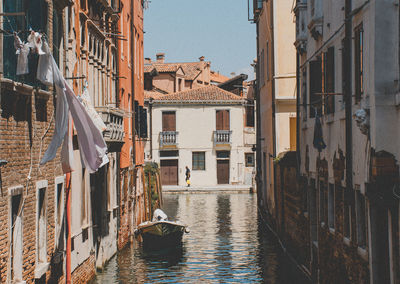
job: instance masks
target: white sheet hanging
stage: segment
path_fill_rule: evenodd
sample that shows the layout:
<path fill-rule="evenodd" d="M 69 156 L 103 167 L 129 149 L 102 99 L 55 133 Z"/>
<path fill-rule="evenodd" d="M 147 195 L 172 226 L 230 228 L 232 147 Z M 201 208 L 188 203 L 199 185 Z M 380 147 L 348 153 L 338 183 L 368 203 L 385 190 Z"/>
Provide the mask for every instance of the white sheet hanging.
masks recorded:
<path fill-rule="evenodd" d="M 27 74 L 29 73 L 28 62 L 28 57 L 30 50 L 28 46 L 28 44 L 23 44 L 21 48 L 18 50 L 17 51 L 18 55 L 17 62 L 16 75 L 22 75 Z"/>
<path fill-rule="evenodd" d="M 84 106 L 88 114 L 91 118 L 98 129 L 102 132 L 106 130 L 107 128 L 103 121 L 101 117 L 95 109 L 92 104 L 89 93 L 88 89 L 85 87 L 83 92 L 81 96 L 79 97 L 81 102 Z"/>
<path fill-rule="evenodd" d="M 51 52 L 46 41 L 43 44 L 43 51 L 46 53 L 41 55 L 40 54 L 39 58 L 37 70 L 37 79 L 46 85 L 51 86 L 53 85 L 53 76 L 52 57 Z"/>

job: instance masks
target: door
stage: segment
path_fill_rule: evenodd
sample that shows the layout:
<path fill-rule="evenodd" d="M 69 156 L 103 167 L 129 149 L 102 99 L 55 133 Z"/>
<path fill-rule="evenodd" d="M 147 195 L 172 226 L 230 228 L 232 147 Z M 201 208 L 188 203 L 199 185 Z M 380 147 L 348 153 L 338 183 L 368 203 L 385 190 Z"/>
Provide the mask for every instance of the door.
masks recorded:
<path fill-rule="evenodd" d="M 216 130 L 230 130 L 230 121 L 229 110 L 217 110 L 216 113 Z"/>
<path fill-rule="evenodd" d="M 217 160 L 217 183 L 220 184 L 229 184 L 229 160 Z"/>
<path fill-rule="evenodd" d="M 176 131 L 176 114 L 174 111 L 171 111 L 167 112 L 162 112 L 162 131 Z"/>
<path fill-rule="evenodd" d="M 290 122 L 290 151 L 296 151 L 296 138 L 297 140 L 296 129 L 297 126 L 296 119 L 297 121 L 296 117 L 291 117 L 289 118 Z"/>
<path fill-rule="evenodd" d="M 178 160 L 161 160 L 160 164 L 161 170 L 161 177 L 162 185 L 178 185 Z"/>

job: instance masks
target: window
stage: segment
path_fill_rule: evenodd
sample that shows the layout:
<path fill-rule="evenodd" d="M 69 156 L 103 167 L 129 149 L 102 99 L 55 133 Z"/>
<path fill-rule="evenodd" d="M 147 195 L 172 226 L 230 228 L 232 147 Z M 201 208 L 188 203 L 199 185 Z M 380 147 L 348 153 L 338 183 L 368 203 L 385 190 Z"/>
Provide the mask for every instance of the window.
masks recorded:
<path fill-rule="evenodd" d="M 316 116 L 317 115 L 321 116 L 322 115 L 322 111 L 321 96 L 317 94 L 322 92 L 322 70 L 321 57 L 318 57 L 318 59 L 310 62 L 310 75 L 309 79 L 310 91 L 310 111 L 309 115 L 311 118 Z"/>
<path fill-rule="evenodd" d="M 134 102 L 135 120 L 135 135 L 139 135 L 140 130 L 139 127 L 140 129 L 139 114 L 139 102 L 135 100 Z"/>
<path fill-rule="evenodd" d="M 357 238 L 358 246 L 362 248 L 366 248 L 366 234 L 367 230 L 366 225 L 366 205 L 365 196 L 359 191 L 361 190 L 357 190 L 355 191 L 356 197 L 356 212 L 357 234 Z"/>
<path fill-rule="evenodd" d="M 47 17 L 48 11 L 46 0 L 3 0 L 3 13 L 24 12 L 27 14 L 25 16 L 16 16 L 0 17 L 5 20 L 2 27 L 11 35 L 13 31 L 24 31 L 30 28 L 36 31 L 47 31 L 47 25 L 48 21 Z M 14 42 L 13 36 L 5 36 L 3 39 L 3 67 L 4 77 L 17 81 L 22 81 L 31 85 L 40 85 L 36 79 L 36 72 L 38 61 L 38 54 L 29 54 L 28 59 L 28 64 L 29 74 L 16 76 L 17 57 L 15 53 Z M 26 42 L 27 40 L 28 33 L 20 33 L 19 35 L 22 41 Z M 29 26 L 25 25 L 29 22 Z"/>
<path fill-rule="evenodd" d="M 344 237 L 348 239 L 352 238 L 351 237 L 351 215 L 352 217 L 351 210 L 351 204 L 348 197 L 346 197 L 346 190 L 344 190 L 344 227 L 343 225 L 344 231 Z"/>
<path fill-rule="evenodd" d="M 139 107 L 140 113 L 140 137 L 143 138 L 148 138 L 147 118 L 147 109 L 146 109 L 141 106 Z"/>
<path fill-rule="evenodd" d="M 246 127 L 254 127 L 254 101 L 252 100 L 248 100 L 248 103 L 245 109 L 246 113 Z"/>
<path fill-rule="evenodd" d="M 229 110 L 217 110 L 216 113 L 216 130 L 230 130 L 230 115 Z"/>
<path fill-rule="evenodd" d="M 315 179 L 311 179 L 310 182 L 310 213 L 311 233 L 311 241 L 316 242 L 318 241 L 318 237 L 317 232 L 318 234 L 317 217 L 318 212 L 317 207 L 317 192 L 316 188 Z"/>
<path fill-rule="evenodd" d="M 307 120 L 307 105 L 308 101 L 307 92 L 307 72 L 305 67 L 302 72 L 302 87 L 301 92 L 303 108 L 303 119 L 304 121 Z"/>
<path fill-rule="evenodd" d="M 169 151 L 160 151 L 159 154 L 160 157 L 179 157 L 179 150 L 173 150 Z"/>
<path fill-rule="evenodd" d="M 324 113 L 329 114 L 334 113 L 335 109 L 335 97 L 333 94 L 335 91 L 335 85 L 334 87 L 335 82 L 334 80 L 335 76 L 334 53 L 334 47 L 330 47 L 326 53 L 323 53 L 323 65 L 322 69 L 323 75 L 323 84 L 324 91 L 323 89 L 324 97 Z"/>
<path fill-rule="evenodd" d="M 354 37 L 355 43 L 354 41 L 355 72 L 355 102 L 358 103 L 361 99 L 361 97 L 363 93 L 363 27 L 361 23 L 355 30 L 354 33 Z"/>
<path fill-rule="evenodd" d="M 36 239 L 37 243 L 37 254 L 36 259 L 38 264 L 47 263 L 47 181 L 40 181 L 36 183 L 37 190 L 37 211 L 36 215 L 37 233 Z"/>
<path fill-rule="evenodd" d="M 205 170 L 205 152 L 193 152 L 192 155 L 192 170 Z"/>
<path fill-rule="evenodd" d="M 296 151 L 297 137 L 297 118 L 295 117 L 290 117 L 289 120 L 290 138 L 290 151 Z"/>
<path fill-rule="evenodd" d="M 63 223 L 64 219 L 63 215 L 64 213 L 64 176 L 60 176 L 55 179 L 55 243 L 56 249 L 63 250 L 64 240 L 64 235 L 62 232 Z"/>
<path fill-rule="evenodd" d="M 217 158 L 220 159 L 229 159 L 230 157 L 230 151 L 217 151 Z"/>
<path fill-rule="evenodd" d="M 176 131 L 176 112 L 174 111 L 169 111 L 165 112 L 162 112 L 162 131 Z"/>
<path fill-rule="evenodd" d="M 10 212 L 9 210 L 10 218 L 10 227 L 9 227 L 11 246 L 11 253 L 10 257 L 11 263 L 11 272 L 10 278 L 16 282 L 22 281 L 23 269 L 23 254 L 22 256 L 23 248 L 23 217 L 22 194 L 23 187 L 19 186 L 9 189 L 10 195 Z"/>
<path fill-rule="evenodd" d="M 245 166 L 248 167 L 253 167 L 255 166 L 254 153 L 245 153 Z"/>
<path fill-rule="evenodd" d="M 326 224 L 326 189 L 325 182 L 321 181 L 320 180 L 319 201 L 319 209 L 320 223 L 322 224 Z"/>
<path fill-rule="evenodd" d="M 335 229 L 335 199 L 334 186 L 333 184 L 329 184 L 328 193 L 328 225 L 330 229 Z"/>

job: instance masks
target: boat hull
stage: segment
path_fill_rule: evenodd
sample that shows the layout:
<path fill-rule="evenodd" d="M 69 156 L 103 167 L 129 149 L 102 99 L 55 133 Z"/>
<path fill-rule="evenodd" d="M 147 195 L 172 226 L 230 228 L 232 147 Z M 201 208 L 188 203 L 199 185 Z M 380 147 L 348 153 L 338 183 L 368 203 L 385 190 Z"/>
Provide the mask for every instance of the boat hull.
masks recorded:
<path fill-rule="evenodd" d="M 173 222 L 163 221 L 158 222 L 149 222 L 146 224 L 142 224 L 138 226 L 138 232 L 142 238 L 144 247 L 150 249 L 157 249 L 169 247 L 175 247 L 181 245 L 183 235 L 186 227 L 182 225 Z"/>

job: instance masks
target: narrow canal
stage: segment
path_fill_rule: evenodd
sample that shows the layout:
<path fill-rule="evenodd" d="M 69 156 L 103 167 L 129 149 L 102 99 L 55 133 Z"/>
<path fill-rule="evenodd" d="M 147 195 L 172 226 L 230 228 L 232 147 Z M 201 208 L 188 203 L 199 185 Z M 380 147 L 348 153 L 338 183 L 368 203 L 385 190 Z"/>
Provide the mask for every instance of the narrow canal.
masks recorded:
<path fill-rule="evenodd" d="M 279 245 L 271 233 L 260 224 L 257 211 L 255 194 L 168 194 L 164 196 L 164 210 L 172 220 L 179 219 L 190 227 L 190 233 L 184 235 L 182 248 L 168 251 L 152 253 L 145 252 L 140 248 L 129 247 L 119 253 L 108 263 L 103 272 L 99 272 L 94 283 L 236 283 L 307 283 L 282 253 Z"/>

